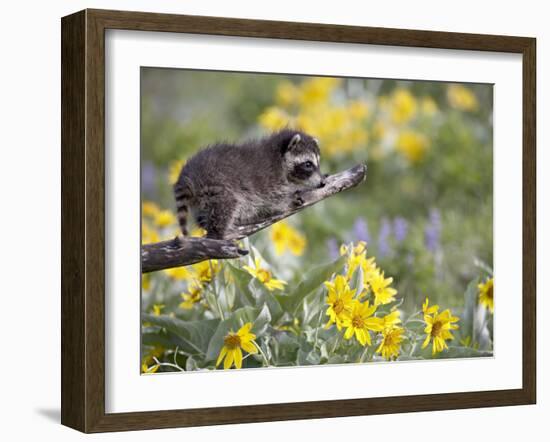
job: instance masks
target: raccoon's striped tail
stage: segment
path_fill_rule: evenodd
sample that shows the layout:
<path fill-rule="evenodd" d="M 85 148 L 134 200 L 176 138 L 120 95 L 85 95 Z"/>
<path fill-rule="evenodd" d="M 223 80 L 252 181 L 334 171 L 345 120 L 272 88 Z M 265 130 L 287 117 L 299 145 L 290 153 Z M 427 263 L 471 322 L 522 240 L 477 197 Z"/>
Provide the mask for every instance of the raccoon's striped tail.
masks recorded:
<path fill-rule="evenodd" d="M 190 188 L 185 184 L 179 182 L 174 185 L 174 192 L 176 203 L 177 217 L 183 236 L 188 236 L 187 221 L 189 209 L 189 200 L 191 199 L 192 195 Z"/>

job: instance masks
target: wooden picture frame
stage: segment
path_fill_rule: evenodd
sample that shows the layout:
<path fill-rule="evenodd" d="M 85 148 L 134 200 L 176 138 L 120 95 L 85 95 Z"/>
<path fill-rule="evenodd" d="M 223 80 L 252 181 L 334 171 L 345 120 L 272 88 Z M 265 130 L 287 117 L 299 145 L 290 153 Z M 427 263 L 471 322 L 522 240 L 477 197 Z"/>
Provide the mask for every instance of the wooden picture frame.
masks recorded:
<path fill-rule="evenodd" d="M 535 404 L 536 396 L 536 64 L 536 42 L 533 38 L 303 23 L 284 22 L 99 10 L 85 10 L 62 18 L 62 342 L 62 424 L 86 432 L 96 432 L 332 417 L 528 404 Z M 281 39 L 500 52 L 521 54 L 523 67 L 523 322 L 523 385 L 519 389 L 505 390 L 292 403 L 107 414 L 105 410 L 105 77 L 105 33 L 107 29 L 203 34 Z"/>

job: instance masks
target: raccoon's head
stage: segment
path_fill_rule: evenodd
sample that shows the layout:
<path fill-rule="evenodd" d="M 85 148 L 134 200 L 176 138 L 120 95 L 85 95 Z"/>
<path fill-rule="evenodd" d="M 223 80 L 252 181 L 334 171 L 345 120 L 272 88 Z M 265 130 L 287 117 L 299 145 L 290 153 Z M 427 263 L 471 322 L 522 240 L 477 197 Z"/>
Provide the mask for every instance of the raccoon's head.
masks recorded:
<path fill-rule="evenodd" d="M 283 165 L 288 180 L 302 187 L 309 188 L 319 188 L 325 185 L 326 175 L 321 172 L 320 167 L 320 151 L 318 141 L 314 138 L 306 134 L 298 132 L 293 132 L 288 142 L 288 137 L 283 144 L 281 151 L 283 158 Z"/>

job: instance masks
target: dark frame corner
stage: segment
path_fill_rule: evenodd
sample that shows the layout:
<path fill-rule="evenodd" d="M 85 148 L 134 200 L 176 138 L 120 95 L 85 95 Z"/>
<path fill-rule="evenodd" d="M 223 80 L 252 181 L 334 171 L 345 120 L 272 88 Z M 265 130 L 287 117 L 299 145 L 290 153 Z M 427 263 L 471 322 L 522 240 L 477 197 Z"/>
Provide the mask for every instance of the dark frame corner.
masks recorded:
<path fill-rule="evenodd" d="M 536 57 L 536 42 L 533 38 L 332 25 L 100 10 L 85 10 L 62 18 L 62 273 L 62 424 L 84 432 L 98 432 L 299 419 L 530 404 L 536 401 Z M 522 54 L 523 60 L 523 377 L 523 385 L 521 389 L 426 395 L 199 409 L 105 414 L 104 252 L 105 244 L 105 180 L 104 35 L 106 29 L 176 32 L 284 39 L 503 52 Z"/>

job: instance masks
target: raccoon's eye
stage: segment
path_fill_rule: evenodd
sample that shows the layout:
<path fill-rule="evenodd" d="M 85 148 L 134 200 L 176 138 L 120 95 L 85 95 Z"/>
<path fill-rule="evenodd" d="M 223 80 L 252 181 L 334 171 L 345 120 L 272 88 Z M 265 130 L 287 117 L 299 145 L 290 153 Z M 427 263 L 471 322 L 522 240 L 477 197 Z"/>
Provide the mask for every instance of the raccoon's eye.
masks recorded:
<path fill-rule="evenodd" d="M 307 161 L 303 163 L 302 166 L 304 169 L 309 171 L 314 169 L 314 165 L 311 161 Z"/>

